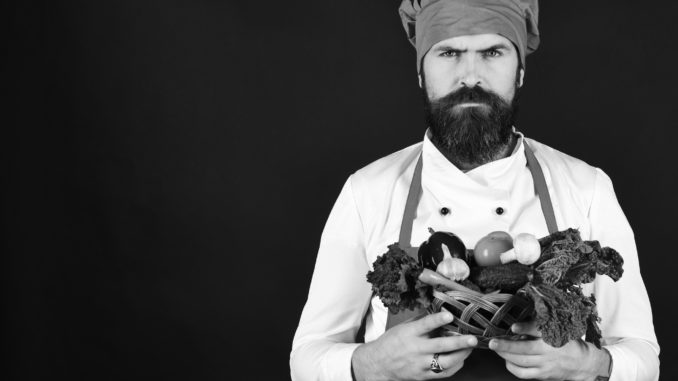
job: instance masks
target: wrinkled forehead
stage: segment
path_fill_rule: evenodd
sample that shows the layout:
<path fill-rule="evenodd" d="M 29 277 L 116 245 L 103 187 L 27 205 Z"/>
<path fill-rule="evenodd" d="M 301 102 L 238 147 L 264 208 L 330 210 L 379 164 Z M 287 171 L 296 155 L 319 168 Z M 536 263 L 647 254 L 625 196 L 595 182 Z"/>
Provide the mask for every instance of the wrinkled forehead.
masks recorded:
<path fill-rule="evenodd" d="M 469 34 L 451 37 L 439 41 L 433 45 L 429 51 L 436 50 L 444 47 L 446 48 L 458 50 L 483 50 L 495 47 L 501 47 L 515 52 L 517 49 L 513 42 L 507 38 L 499 34 L 493 33 L 484 33 L 482 34 Z"/>

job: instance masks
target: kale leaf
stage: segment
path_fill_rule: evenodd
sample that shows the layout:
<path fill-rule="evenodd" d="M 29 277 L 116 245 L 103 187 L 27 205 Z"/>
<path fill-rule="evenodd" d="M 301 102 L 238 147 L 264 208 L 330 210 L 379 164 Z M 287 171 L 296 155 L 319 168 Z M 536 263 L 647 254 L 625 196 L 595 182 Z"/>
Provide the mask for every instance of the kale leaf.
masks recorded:
<path fill-rule="evenodd" d="M 575 251 L 571 251 L 567 250 L 567 247 L 562 247 L 559 245 L 554 245 L 552 253 L 552 258 L 544 261 L 535 268 L 535 276 L 543 283 L 550 285 L 554 285 L 560 281 L 564 274 L 566 274 L 570 267 L 579 260 L 579 253 Z"/>
<path fill-rule="evenodd" d="M 571 340 L 577 340 L 591 331 L 591 317 L 598 318 L 595 314 L 595 304 L 593 299 L 584 296 L 580 289 L 575 287 L 567 291 L 562 290 L 553 285 L 545 284 L 536 285 L 529 283 L 522 289 L 534 302 L 537 326 L 542 335 L 543 341 L 554 347 L 561 347 Z M 600 335 L 598 330 L 598 337 L 592 337 L 591 341 L 600 345 Z"/>
<path fill-rule="evenodd" d="M 607 275 L 616 282 L 623 274 L 623 259 L 617 251 L 608 247 L 602 247 L 598 241 L 583 241 L 577 229 L 567 229 L 550 235 L 539 240 L 542 247 L 542 253 L 539 260 L 534 265 L 534 277 L 520 290 L 534 301 L 536 320 L 544 341 L 555 347 L 559 347 L 571 340 L 578 339 L 585 335 L 585 340 L 593 343 L 600 349 L 602 335 L 598 325 L 600 319 L 596 311 L 596 305 L 594 296 L 586 296 L 582 293 L 580 285 L 594 281 L 596 275 Z"/>
<path fill-rule="evenodd" d="M 414 310 L 418 308 L 427 309 L 432 300 L 432 287 L 422 282 L 418 278 L 423 269 L 415 259 L 411 257 L 396 244 L 388 245 L 388 250 L 385 254 L 378 256 L 373 265 L 373 271 L 368 272 L 367 279 L 372 285 L 373 292 L 380 297 L 383 304 L 394 314 L 406 309 Z"/>
<path fill-rule="evenodd" d="M 623 273 L 623 259 L 617 251 L 609 247 L 604 247 L 598 254 L 596 272 L 599 274 L 608 276 L 616 282 L 616 281 L 620 279 Z"/>

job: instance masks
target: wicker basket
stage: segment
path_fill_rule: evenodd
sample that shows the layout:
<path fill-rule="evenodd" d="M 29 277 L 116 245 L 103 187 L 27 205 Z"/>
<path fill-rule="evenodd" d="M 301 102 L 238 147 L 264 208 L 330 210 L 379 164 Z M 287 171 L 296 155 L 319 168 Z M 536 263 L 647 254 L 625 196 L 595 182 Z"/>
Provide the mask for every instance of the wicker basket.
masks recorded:
<path fill-rule="evenodd" d="M 524 321 L 530 318 L 534 309 L 533 301 L 519 295 L 495 292 L 482 295 L 478 295 L 463 291 L 448 291 L 444 292 L 433 290 L 433 301 L 429 309 L 429 313 L 435 313 L 444 308 L 454 315 L 454 320 L 449 324 L 443 327 L 443 335 L 473 334 L 478 338 L 478 347 L 486 348 L 491 338 L 500 337 L 515 340 L 527 339 L 526 335 L 512 335 L 509 329 L 513 323 Z"/>

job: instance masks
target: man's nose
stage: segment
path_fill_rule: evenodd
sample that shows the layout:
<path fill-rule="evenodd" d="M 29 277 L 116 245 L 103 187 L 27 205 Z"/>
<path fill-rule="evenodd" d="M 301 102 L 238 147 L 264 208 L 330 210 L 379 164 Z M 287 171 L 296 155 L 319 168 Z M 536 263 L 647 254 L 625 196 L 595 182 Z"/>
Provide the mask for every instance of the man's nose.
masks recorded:
<path fill-rule="evenodd" d="M 470 88 L 481 84 L 481 78 L 479 72 L 479 66 L 474 56 L 470 54 L 466 54 L 460 62 L 461 66 L 460 83 L 461 86 Z"/>

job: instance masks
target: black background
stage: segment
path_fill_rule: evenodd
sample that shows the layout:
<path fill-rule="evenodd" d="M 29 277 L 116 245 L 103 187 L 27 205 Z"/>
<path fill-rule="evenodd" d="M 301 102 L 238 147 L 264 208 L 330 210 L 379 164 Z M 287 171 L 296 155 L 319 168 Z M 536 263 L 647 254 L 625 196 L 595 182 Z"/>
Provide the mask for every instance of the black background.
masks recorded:
<path fill-rule="evenodd" d="M 406 40 L 397 15 L 398 1 L 126 1 L 17 2 L 6 5 L 7 59 L 3 75 L 10 98 L 3 120 L 3 202 L 2 317 L 3 379 L 144 379 L 288 379 L 291 341 L 307 293 L 321 230 L 340 188 L 350 173 L 382 156 L 422 139 L 424 129 L 413 49 Z M 667 1 L 640 7 L 636 1 L 541 1 L 542 46 L 529 58 L 518 129 L 530 136 L 604 169 L 613 179 L 617 195 L 635 231 L 644 279 L 653 304 L 655 328 L 662 348 L 662 379 L 676 379 L 674 290 L 676 189 L 676 50 L 674 20 L 678 7 Z"/>

